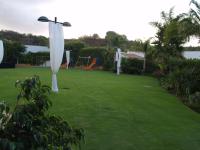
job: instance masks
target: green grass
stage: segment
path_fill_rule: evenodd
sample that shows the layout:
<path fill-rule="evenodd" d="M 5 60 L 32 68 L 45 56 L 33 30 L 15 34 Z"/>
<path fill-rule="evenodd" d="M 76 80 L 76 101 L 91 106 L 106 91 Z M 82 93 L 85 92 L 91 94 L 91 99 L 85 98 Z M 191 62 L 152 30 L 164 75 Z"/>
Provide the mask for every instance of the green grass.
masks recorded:
<path fill-rule="evenodd" d="M 182 104 L 175 96 L 171 95 L 161 88 L 160 87 L 157 80 L 151 77 L 127 75 L 116 76 L 114 73 L 99 71 L 61 70 L 58 75 L 59 84 L 60 90 L 58 94 L 52 93 L 50 96 L 53 102 L 53 106 L 50 111 L 63 117 L 67 120 L 74 126 L 84 128 L 86 132 L 86 143 L 83 147 L 83 150 L 196 150 L 200 149 L 200 115 L 194 112 Z M 30 68 L 26 69 L 0 69 L 0 100 L 6 100 L 9 104 L 14 105 L 17 91 L 14 87 L 14 82 L 18 79 L 24 79 L 25 77 L 29 77 L 35 74 L 40 75 L 42 81 L 46 84 L 50 85 L 51 81 L 51 73 L 49 69 Z"/>

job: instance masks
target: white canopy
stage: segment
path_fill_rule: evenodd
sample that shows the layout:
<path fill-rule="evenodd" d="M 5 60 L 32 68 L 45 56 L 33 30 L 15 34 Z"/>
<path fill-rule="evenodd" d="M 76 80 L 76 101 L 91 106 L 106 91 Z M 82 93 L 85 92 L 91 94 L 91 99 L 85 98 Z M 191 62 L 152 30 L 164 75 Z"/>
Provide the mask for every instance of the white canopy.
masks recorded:
<path fill-rule="evenodd" d="M 49 34 L 50 52 L 50 59 L 52 74 L 52 89 L 54 92 L 58 92 L 57 79 L 56 74 L 58 71 L 62 61 L 64 50 L 64 39 L 63 28 L 61 24 L 52 22 L 49 22 Z"/>
<path fill-rule="evenodd" d="M 70 51 L 68 49 L 66 52 L 66 56 L 67 66 L 67 70 L 70 62 Z"/>
<path fill-rule="evenodd" d="M 0 63 L 1 63 L 3 59 L 4 51 L 3 43 L 0 39 Z"/>

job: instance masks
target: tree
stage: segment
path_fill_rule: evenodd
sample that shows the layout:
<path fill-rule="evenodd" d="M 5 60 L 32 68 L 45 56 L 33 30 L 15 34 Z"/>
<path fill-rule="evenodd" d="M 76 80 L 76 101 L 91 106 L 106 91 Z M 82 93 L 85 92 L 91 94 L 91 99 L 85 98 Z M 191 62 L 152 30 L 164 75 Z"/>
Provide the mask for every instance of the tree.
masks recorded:
<path fill-rule="evenodd" d="M 161 13 L 162 22 L 153 22 L 150 24 L 157 28 L 157 32 L 155 37 L 156 39 L 153 43 L 155 46 L 155 50 L 153 56 L 154 54 L 155 61 L 159 64 L 160 68 L 162 71 L 166 71 L 168 62 L 171 57 L 182 58 L 182 53 L 183 49 L 182 45 L 188 40 L 188 35 L 185 28 L 184 27 L 181 16 L 178 16 L 174 17 L 173 8 L 171 8 L 168 13 L 167 13 L 163 11 Z"/>
<path fill-rule="evenodd" d="M 191 33 L 191 35 L 196 35 L 194 36 L 200 37 L 200 5 L 197 1 L 193 0 L 191 0 L 190 5 L 192 5 L 196 7 L 193 9 L 191 8 L 187 16 L 190 16 L 186 18 L 188 20 L 189 28 L 188 28 Z"/>
<path fill-rule="evenodd" d="M 5 49 L 3 62 L 12 63 L 16 64 L 18 59 L 20 58 L 25 51 L 25 49 L 24 45 L 20 44 L 22 43 L 10 41 L 8 40 L 4 40 L 4 49 Z"/>
<path fill-rule="evenodd" d="M 126 45 L 128 40 L 126 36 L 124 35 L 117 34 L 116 32 L 112 31 L 108 31 L 106 34 L 105 38 L 107 42 L 109 48 L 113 47 L 126 48 Z"/>
<path fill-rule="evenodd" d="M 91 36 L 83 36 L 79 38 L 80 41 L 84 43 L 85 43 L 86 46 L 91 47 L 101 47 L 106 46 L 106 40 L 105 39 L 101 39 L 98 34 L 94 34 Z"/>
<path fill-rule="evenodd" d="M 91 36 L 95 39 L 100 39 L 100 36 L 99 35 L 95 33 L 96 34 L 94 34 Z"/>
<path fill-rule="evenodd" d="M 200 15 L 199 17 L 200 13 L 200 4 L 195 0 L 191 0 L 190 5 L 194 4 L 193 5 L 195 6 L 196 10 L 191 8 L 189 12 L 190 16 L 194 19 L 192 20 L 198 24 L 200 24 Z"/>
<path fill-rule="evenodd" d="M 139 39 L 138 40 L 130 41 L 128 41 L 127 45 L 127 49 L 131 51 L 143 51 L 143 41 Z"/>
<path fill-rule="evenodd" d="M 1 30 L 0 33 L 0 39 L 13 41 L 23 43 L 21 44 L 28 45 L 40 45 L 47 46 L 48 44 L 48 38 L 47 38 L 43 36 L 37 36 L 30 34 L 23 34 L 12 31 L 6 30 Z"/>
<path fill-rule="evenodd" d="M 189 39 L 192 35 L 193 36 L 200 38 L 200 5 L 197 1 L 193 0 L 191 0 L 190 5 L 195 7 L 193 9 L 192 7 L 188 13 L 183 13 L 179 15 L 180 20 L 182 29 L 183 29 L 183 32 L 182 33 L 186 35 L 189 41 Z"/>

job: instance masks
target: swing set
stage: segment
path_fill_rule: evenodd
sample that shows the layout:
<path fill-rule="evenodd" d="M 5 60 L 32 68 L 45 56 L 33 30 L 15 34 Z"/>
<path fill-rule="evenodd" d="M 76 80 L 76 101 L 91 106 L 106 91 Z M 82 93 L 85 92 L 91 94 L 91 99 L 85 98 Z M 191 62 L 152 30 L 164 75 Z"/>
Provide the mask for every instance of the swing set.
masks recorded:
<path fill-rule="evenodd" d="M 92 60 L 91 56 L 85 57 L 83 57 L 79 56 L 75 66 L 81 66 L 79 67 L 85 70 L 92 70 L 93 68 L 96 64 L 96 58 L 93 58 Z"/>

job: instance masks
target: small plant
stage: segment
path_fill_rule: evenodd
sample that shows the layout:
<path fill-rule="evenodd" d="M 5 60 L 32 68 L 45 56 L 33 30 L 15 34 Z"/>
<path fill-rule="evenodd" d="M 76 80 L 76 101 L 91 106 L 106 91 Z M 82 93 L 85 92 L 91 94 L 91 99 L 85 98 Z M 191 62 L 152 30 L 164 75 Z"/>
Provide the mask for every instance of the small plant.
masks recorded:
<path fill-rule="evenodd" d="M 3 150 L 71 150 L 73 145 L 79 146 L 80 149 L 81 142 L 84 138 L 84 134 L 83 129 L 77 129 L 73 128 L 65 121 L 60 117 L 53 115 L 47 114 L 47 111 L 52 104 L 52 103 L 49 99 L 48 94 L 50 93 L 50 89 L 47 85 L 42 85 L 40 80 L 38 76 L 34 76 L 23 81 L 16 81 L 16 86 L 20 91 L 17 97 L 17 102 L 12 112 L 5 102 L 0 102 L 0 149 Z"/>
<path fill-rule="evenodd" d="M 190 95 L 186 102 L 185 103 L 190 107 L 194 109 L 195 111 L 200 112 L 200 92 L 198 91 L 194 93 L 195 94 Z"/>

